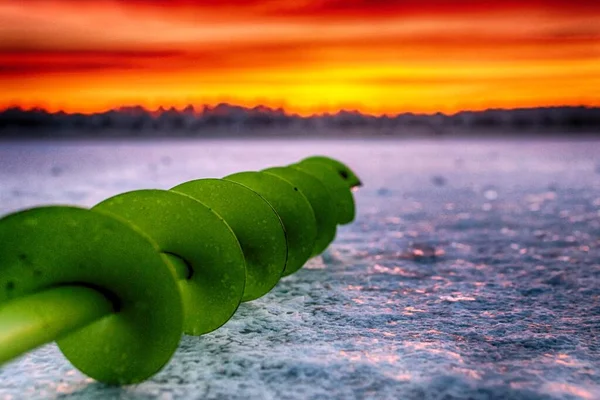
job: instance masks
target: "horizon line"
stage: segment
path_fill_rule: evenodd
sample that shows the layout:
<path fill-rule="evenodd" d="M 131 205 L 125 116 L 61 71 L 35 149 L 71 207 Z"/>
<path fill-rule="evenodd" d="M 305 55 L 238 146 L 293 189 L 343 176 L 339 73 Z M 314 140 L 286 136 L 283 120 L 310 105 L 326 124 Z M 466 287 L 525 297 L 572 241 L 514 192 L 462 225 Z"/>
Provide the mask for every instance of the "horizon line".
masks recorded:
<path fill-rule="evenodd" d="M 289 110 L 281 106 L 277 107 L 261 104 L 250 106 L 227 102 L 220 102 L 218 103 L 190 104 L 183 107 L 161 105 L 154 109 L 139 104 L 115 106 L 94 111 L 67 111 L 60 109 L 52 111 L 43 106 L 31 106 L 29 107 L 17 104 L 8 105 L 0 109 L 0 113 L 4 113 L 10 110 L 18 109 L 23 112 L 44 112 L 48 114 L 61 114 L 73 115 L 77 114 L 87 116 L 103 114 L 110 112 L 125 112 L 135 109 L 140 109 L 150 114 L 154 114 L 169 111 L 184 112 L 190 108 L 194 109 L 194 114 L 200 115 L 207 110 L 213 110 L 220 107 L 240 108 L 246 110 L 265 109 L 265 110 L 282 112 L 285 116 L 307 118 L 342 114 L 340 113 L 358 114 L 365 117 L 373 117 L 377 118 L 386 117 L 393 117 L 410 114 L 414 115 L 429 116 L 442 115 L 451 117 L 463 113 L 475 113 L 495 111 L 540 110 L 563 109 L 575 109 L 579 108 L 590 109 L 600 109 L 600 105 L 582 104 L 545 105 L 518 107 L 493 107 L 469 109 L 465 109 L 452 112 L 437 111 L 431 112 L 409 111 L 410 110 L 380 113 L 373 113 L 355 108 L 340 108 L 334 111 L 328 111 L 307 113 L 295 112 Z"/>

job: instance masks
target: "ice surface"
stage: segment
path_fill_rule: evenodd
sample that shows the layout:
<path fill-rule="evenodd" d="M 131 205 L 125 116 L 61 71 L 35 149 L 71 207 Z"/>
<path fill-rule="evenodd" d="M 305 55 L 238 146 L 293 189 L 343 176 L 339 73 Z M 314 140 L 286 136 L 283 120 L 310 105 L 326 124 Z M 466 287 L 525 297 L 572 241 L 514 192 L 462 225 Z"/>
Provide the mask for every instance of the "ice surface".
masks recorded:
<path fill-rule="evenodd" d="M 289 163 L 311 154 L 328 154 L 344 160 L 356 170 L 366 186 L 357 193 L 358 221 L 339 230 L 338 239 L 322 257 L 312 260 L 303 270 L 284 280 L 265 298 L 241 306 L 234 318 L 218 331 L 200 338 L 186 337 L 169 365 L 151 380 L 136 386 L 114 388 L 95 383 L 72 368 L 53 344 L 44 347 L 0 368 L 0 399 L 68 398 L 73 399 L 263 398 L 268 399 L 370 398 L 393 399 L 600 399 L 600 171 L 600 142 L 470 141 L 336 141 L 219 141 L 175 142 L 164 141 L 135 143 L 0 143 L 0 215 L 34 205 L 57 203 L 89 206 L 116 193 L 139 188 L 166 188 L 193 178 L 222 176 L 233 172 Z"/>

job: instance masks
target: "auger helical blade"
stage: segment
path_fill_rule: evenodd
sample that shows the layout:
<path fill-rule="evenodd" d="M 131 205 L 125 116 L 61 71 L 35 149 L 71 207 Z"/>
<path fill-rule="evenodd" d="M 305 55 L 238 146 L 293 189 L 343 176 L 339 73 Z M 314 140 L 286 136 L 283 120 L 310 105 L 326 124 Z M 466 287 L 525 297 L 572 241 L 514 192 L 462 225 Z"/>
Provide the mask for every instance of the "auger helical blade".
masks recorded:
<path fill-rule="evenodd" d="M 184 276 L 180 276 L 178 282 L 184 305 L 184 333 L 191 335 L 201 335 L 217 329 L 230 319 L 240 304 L 245 289 L 246 273 L 244 255 L 235 234 L 223 219 L 204 204 L 184 194 L 162 190 L 140 190 L 122 194 L 108 199 L 95 206 L 94 210 L 111 214 L 122 218 L 134 225 L 154 239 L 161 251 L 171 259 L 176 258 L 190 269 Z"/>
<path fill-rule="evenodd" d="M 257 192 L 271 204 L 281 219 L 285 230 L 288 250 L 288 260 L 282 276 L 290 275 L 300 269 L 312 255 L 317 234 L 316 220 L 311 205 L 299 189 L 290 183 L 276 176 L 262 172 L 242 172 L 225 177 L 224 179 L 239 183 Z"/>
<path fill-rule="evenodd" d="M 349 188 L 353 188 L 362 186 L 362 182 L 354 172 L 346 165 L 338 160 L 325 156 L 313 156 L 303 159 L 300 163 L 306 164 L 311 163 L 315 163 L 319 164 L 326 165 L 335 170 Z"/>
<path fill-rule="evenodd" d="M 76 368 L 96 380 L 110 384 L 132 384 L 148 379 L 166 364 L 176 349 L 182 333 L 200 335 L 218 328 L 230 319 L 242 301 L 254 300 L 268 293 L 282 277 L 298 271 L 310 257 L 320 254 L 334 238 L 337 224 L 350 223 L 356 214 L 351 189 L 361 183 L 349 168 L 337 160 L 319 155 L 287 167 L 270 168 L 261 172 L 243 172 L 220 179 L 201 179 L 183 183 L 169 190 L 141 190 L 120 194 L 103 201 L 90 210 L 74 207 L 40 207 L 14 213 L 0 219 L 0 364 L 45 343 L 56 341 L 61 351 Z"/>
<path fill-rule="evenodd" d="M 319 179 L 328 189 L 336 204 L 337 220 L 338 224 L 347 224 L 353 221 L 356 213 L 354 200 L 349 186 L 334 168 L 326 164 L 317 162 L 301 162 L 301 163 L 290 165 L 291 167 L 307 173 Z"/>
<path fill-rule="evenodd" d="M 73 365 L 88 376 L 105 383 L 122 384 L 140 382 L 153 375 L 163 367 L 175 351 L 180 340 L 183 320 L 182 302 L 174 275 L 166 265 L 154 242 L 128 224 L 93 211 L 71 207 L 41 207 L 13 214 L 0 220 L 0 330 L 4 324 L 2 304 L 10 307 L 12 299 L 17 301 L 66 286 L 90 288 L 105 296 L 114 306 L 114 310 L 71 332 L 61 332 L 55 337 L 61 350 Z M 56 296 L 47 296 L 43 299 L 48 303 L 52 301 L 76 301 L 72 294 L 56 292 Z M 46 314 L 48 325 L 60 325 L 60 314 L 53 318 Z M 0 347 L 10 346 L 10 343 L 0 343 Z M 48 305 L 50 311 L 56 307 Z"/>
<path fill-rule="evenodd" d="M 201 179 L 183 183 L 170 190 L 183 193 L 200 201 L 220 215 L 229 225 L 234 232 L 242 248 L 245 257 L 247 271 L 246 284 L 243 301 L 249 301 L 261 297 L 270 291 L 278 282 L 285 267 L 287 259 L 287 244 L 283 225 L 278 215 L 270 204 L 254 191 L 238 183 L 219 179 Z"/>
<path fill-rule="evenodd" d="M 313 249 L 312 256 L 316 256 L 322 253 L 329 245 L 334 240 L 337 228 L 337 222 L 335 204 L 333 198 L 323 183 L 315 177 L 307 173 L 300 170 L 288 167 L 277 167 L 264 170 L 262 172 L 275 175 L 287 181 L 297 188 L 308 200 L 313 210 L 317 226 L 317 234 Z"/>

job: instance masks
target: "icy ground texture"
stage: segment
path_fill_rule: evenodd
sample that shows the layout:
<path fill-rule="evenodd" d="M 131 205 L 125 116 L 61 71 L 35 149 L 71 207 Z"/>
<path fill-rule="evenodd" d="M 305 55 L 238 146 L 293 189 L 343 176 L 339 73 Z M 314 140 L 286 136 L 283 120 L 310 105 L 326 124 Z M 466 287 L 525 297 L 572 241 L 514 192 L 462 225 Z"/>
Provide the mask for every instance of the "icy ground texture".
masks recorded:
<path fill-rule="evenodd" d="M 0 214 L 33 205 L 52 203 L 92 205 L 110 195 L 137 188 L 167 188 L 186 180 L 288 163 L 310 154 L 323 153 L 339 157 L 354 167 L 367 185 L 357 194 L 359 217 L 354 224 L 340 229 L 337 240 L 323 257 L 310 262 L 303 270 L 284 280 L 266 297 L 242 306 L 232 320 L 217 332 L 198 338 L 184 337 L 178 352 L 162 372 L 143 384 L 122 388 L 107 387 L 87 379 L 68 364 L 52 344 L 0 368 L 0 398 L 141 399 L 159 398 L 264 399 L 376 398 L 385 399 L 600 399 L 600 143 L 490 142 L 244 142 L 216 142 L 147 142 L 139 144 L 0 144 Z"/>

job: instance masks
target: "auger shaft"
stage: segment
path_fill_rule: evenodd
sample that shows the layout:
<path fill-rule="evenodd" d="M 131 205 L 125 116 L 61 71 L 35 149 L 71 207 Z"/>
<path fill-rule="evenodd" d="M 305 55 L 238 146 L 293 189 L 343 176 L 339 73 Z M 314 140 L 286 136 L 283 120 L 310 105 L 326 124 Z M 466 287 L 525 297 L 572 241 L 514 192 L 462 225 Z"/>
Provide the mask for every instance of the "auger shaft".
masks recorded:
<path fill-rule="evenodd" d="M 60 286 L 10 301 L 0 307 L 0 365 L 28 351 L 58 339 L 106 316 L 113 312 L 113 305 L 103 294 L 96 290 L 82 286 Z"/>
<path fill-rule="evenodd" d="M 191 271 L 187 263 L 181 258 L 176 255 L 168 253 L 163 253 L 173 267 L 176 277 L 180 280 L 184 280 L 190 278 Z"/>

